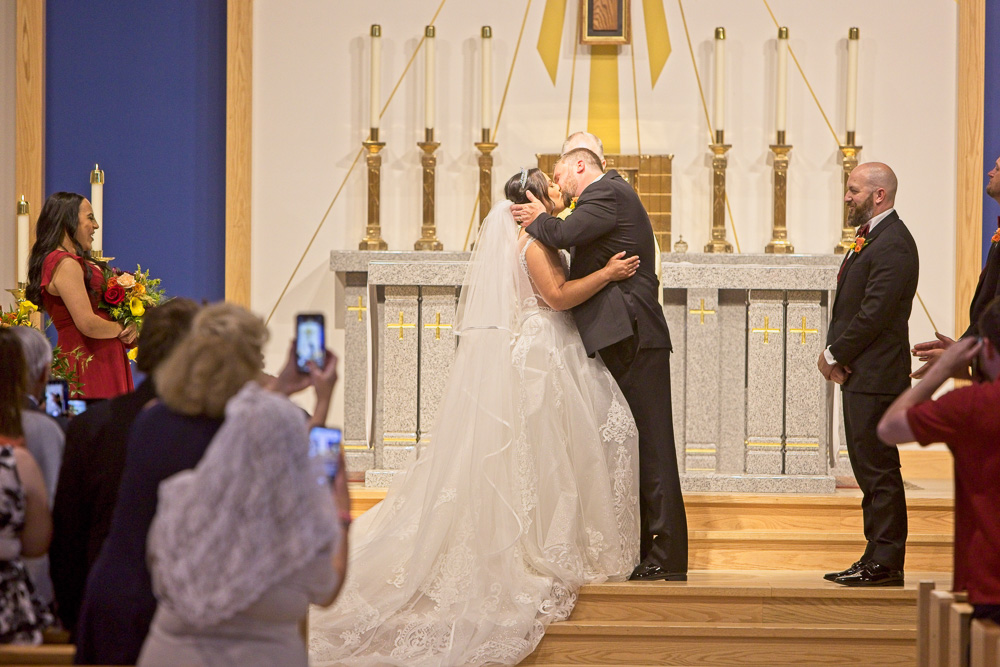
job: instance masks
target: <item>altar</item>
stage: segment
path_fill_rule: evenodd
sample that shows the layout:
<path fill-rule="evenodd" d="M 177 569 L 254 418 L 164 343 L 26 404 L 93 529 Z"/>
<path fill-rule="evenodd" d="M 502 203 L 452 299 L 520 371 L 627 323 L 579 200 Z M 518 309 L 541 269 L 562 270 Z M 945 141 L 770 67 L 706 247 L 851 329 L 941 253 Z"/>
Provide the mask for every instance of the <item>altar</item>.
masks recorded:
<path fill-rule="evenodd" d="M 834 389 L 816 370 L 816 360 L 823 348 L 840 255 L 715 254 L 669 253 L 662 255 L 663 308 L 673 342 L 671 377 L 676 449 L 682 484 L 685 491 L 833 493 L 836 477 L 852 475 L 844 444 Z M 383 487 L 424 448 L 433 446 L 433 423 L 458 342 L 452 330 L 469 252 L 332 251 L 330 265 L 338 279 L 335 327 L 344 329 L 344 443 L 350 477 L 371 487 Z"/>

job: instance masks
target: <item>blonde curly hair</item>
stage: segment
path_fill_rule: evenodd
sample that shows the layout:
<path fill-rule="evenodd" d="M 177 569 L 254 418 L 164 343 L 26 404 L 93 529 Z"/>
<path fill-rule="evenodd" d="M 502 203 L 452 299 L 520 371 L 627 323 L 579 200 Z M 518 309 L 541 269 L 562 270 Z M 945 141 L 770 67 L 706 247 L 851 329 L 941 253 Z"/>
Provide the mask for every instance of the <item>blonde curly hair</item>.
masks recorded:
<path fill-rule="evenodd" d="M 264 367 L 262 349 L 269 335 L 262 320 L 241 306 L 227 303 L 217 303 L 205 307 L 195 316 L 189 332 L 154 372 L 153 380 L 160 398 L 172 411 L 191 416 L 201 415 L 218 418 L 223 417 L 227 402 L 249 381 L 256 379 Z"/>

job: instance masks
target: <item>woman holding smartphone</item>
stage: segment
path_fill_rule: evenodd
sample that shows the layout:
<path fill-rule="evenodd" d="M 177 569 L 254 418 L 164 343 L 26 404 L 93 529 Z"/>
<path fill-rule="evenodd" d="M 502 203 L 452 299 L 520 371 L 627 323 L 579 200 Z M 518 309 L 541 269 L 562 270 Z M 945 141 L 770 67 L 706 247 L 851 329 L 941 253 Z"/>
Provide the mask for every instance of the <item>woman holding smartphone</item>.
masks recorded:
<path fill-rule="evenodd" d="M 27 299 L 42 306 L 52 320 L 58 333 L 58 343 L 64 353 L 79 349 L 83 359 L 91 358 L 85 365 L 71 357 L 69 361 L 81 383 L 80 394 L 89 399 L 113 397 L 133 391 L 133 380 L 126 352 L 135 342 L 137 334 L 135 325 L 124 326 L 111 320 L 109 313 L 98 307 L 104 283 L 103 264 L 90 258 L 94 233 L 99 226 L 89 201 L 79 194 L 58 191 L 47 199 L 37 221 L 36 238 L 29 260 Z"/>

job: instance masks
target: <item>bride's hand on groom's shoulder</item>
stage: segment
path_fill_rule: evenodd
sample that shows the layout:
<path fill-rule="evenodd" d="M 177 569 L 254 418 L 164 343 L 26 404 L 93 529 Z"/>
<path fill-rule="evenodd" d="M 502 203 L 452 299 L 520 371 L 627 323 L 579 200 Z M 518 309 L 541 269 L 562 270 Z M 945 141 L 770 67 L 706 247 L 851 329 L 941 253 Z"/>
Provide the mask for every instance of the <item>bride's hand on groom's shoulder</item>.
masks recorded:
<path fill-rule="evenodd" d="M 511 206 L 511 212 L 516 222 L 526 227 L 532 223 L 541 214 L 546 212 L 543 204 L 536 198 L 532 192 L 526 191 L 529 202 L 522 204 L 515 204 Z"/>

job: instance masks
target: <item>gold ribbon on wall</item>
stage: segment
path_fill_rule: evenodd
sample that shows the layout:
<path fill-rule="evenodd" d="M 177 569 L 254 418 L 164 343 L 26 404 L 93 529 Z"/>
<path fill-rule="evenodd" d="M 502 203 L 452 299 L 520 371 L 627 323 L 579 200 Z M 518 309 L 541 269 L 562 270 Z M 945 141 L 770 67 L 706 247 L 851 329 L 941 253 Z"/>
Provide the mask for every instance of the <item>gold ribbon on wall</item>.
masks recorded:
<path fill-rule="evenodd" d="M 618 70 L 618 47 L 611 45 L 598 46 L 591 46 L 591 59 L 590 86 L 588 96 L 588 131 L 601 137 L 607 153 L 620 153 L 620 124 Z M 662 0 L 643 0 L 643 10 L 651 79 L 651 86 L 655 86 L 671 51 L 670 39 Z M 561 41 L 565 20 L 567 0 L 546 0 L 540 29 L 537 50 L 554 85 L 557 75 Z"/>

